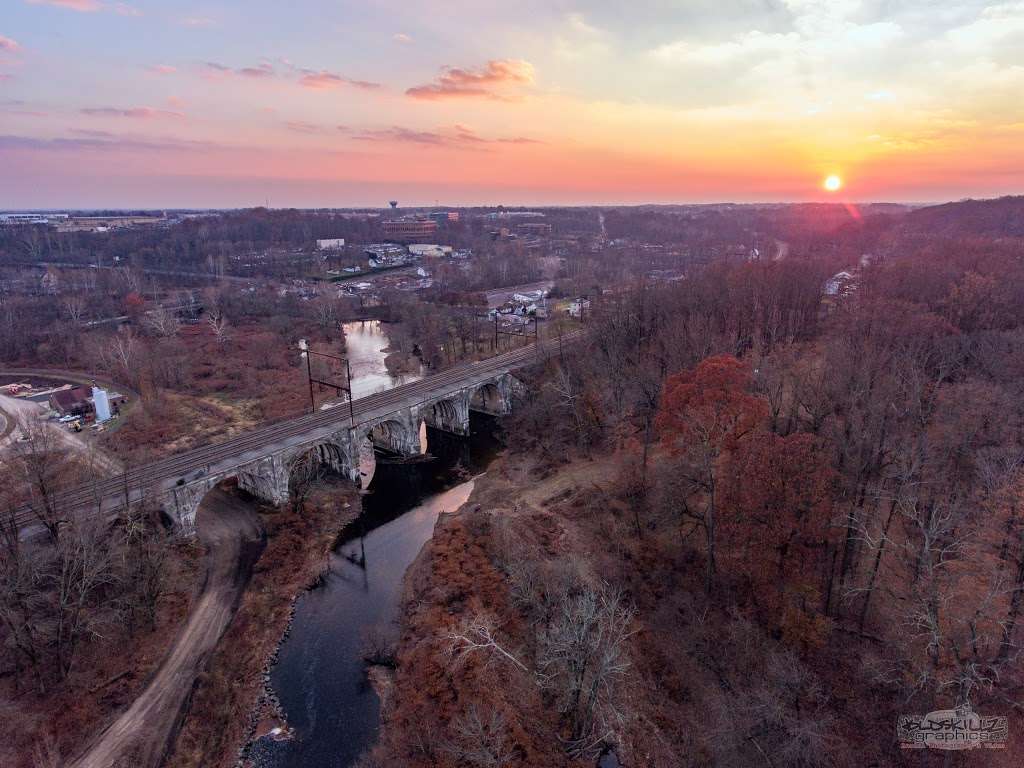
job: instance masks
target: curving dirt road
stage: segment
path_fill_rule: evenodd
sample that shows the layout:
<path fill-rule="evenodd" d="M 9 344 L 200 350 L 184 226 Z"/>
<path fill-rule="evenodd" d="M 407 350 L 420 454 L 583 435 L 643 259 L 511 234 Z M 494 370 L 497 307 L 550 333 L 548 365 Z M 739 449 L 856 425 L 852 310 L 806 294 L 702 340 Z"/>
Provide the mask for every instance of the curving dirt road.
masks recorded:
<path fill-rule="evenodd" d="M 198 536 L 206 548 L 203 581 L 197 601 L 177 641 L 147 686 L 131 706 L 104 730 L 86 752 L 71 764 L 75 768 L 157 768 L 173 740 L 185 712 L 195 681 L 234 615 L 252 570 L 265 545 L 265 530 L 252 505 L 220 489 L 214 489 L 202 500 L 197 519 Z"/>

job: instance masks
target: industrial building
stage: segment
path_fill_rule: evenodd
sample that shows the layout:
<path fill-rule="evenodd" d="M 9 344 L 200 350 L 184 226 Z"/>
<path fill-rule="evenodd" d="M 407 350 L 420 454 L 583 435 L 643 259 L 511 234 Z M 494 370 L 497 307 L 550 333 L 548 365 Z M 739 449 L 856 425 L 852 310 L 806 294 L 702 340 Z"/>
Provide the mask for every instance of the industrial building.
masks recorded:
<path fill-rule="evenodd" d="M 383 234 L 390 239 L 401 241 L 411 241 L 431 237 L 437 232 L 438 226 L 437 222 L 429 219 L 415 219 L 402 218 L 382 222 Z"/>

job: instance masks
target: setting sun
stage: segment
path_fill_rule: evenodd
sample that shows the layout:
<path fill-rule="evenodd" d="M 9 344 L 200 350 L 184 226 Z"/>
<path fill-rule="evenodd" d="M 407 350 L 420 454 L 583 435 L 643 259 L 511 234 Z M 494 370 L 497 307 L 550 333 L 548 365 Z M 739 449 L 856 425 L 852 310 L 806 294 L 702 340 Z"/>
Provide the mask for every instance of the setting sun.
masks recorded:
<path fill-rule="evenodd" d="M 833 174 L 826 177 L 823 183 L 824 189 L 831 192 L 838 191 L 842 186 L 842 178 Z"/>

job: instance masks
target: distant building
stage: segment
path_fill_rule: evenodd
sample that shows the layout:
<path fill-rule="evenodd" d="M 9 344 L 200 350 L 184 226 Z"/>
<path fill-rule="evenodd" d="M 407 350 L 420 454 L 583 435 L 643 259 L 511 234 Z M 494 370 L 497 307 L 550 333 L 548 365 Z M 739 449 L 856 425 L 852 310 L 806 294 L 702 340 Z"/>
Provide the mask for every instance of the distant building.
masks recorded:
<path fill-rule="evenodd" d="M 567 312 L 570 316 L 578 318 L 582 317 L 590 308 L 591 304 L 590 300 L 583 298 L 577 298 L 570 303 L 567 309 Z"/>
<path fill-rule="evenodd" d="M 50 266 L 40 280 L 40 287 L 43 292 L 49 294 L 54 294 L 58 293 L 60 285 L 60 279 L 57 271 Z"/>
<path fill-rule="evenodd" d="M 92 412 L 93 408 L 90 398 L 89 390 L 84 385 L 54 392 L 49 398 L 50 408 L 64 416 L 84 416 Z"/>
<path fill-rule="evenodd" d="M 856 277 L 852 272 L 844 270 L 837 273 L 827 280 L 824 285 L 824 293 L 828 296 L 838 296 L 847 293 L 853 288 Z"/>
<path fill-rule="evenodd" d="M 324 251 L 333 251 L 342 249 L 346 244 L 344 238 L 334 238 L 332 239 L 317 239 L 316 244 L 317 250 Z"/>
<path fill-rule="evenodd" d="M 399 266 L 409 263 L 411 259 L 409 254 L 404 247 L 393 244 L 376 244 L 367 246 L 364 250 L 368 258 L 368 264 L 371 269 Z"/>
<path fill-rule="evenodd" d="M 428 218 L 440 225 L 457 222 L 459 221 L 460 215 L 458 211 L 441 211 L 439 212 L 432 212 L 428 214 Z"/>
<path fill-rule="evenodd" d="M 384 235 L 391 239 L 402 241 L 410 241 L 431 237 L 437 232 L 438 226 L 437 222 L 429 219 L 409 219 L 402 218 L 382 222 L 382 228 Z"/>
<path fill-rule="evenodd" d="M 512 300 L 520 304 L 531 304 L 543 301 L 547 295 L 547 291 L 542 289 L 536 290 L 513 294 Z"/>
<path fill-rule="evenodd" d="M 517 233 L 522 234 L 545 236 L 551 235 L 552 229 L 552 225 L 547 223 L 522 223 L 516 225 L 515 229 Z"/>
<path fill-rule="evenodd" d="M 432 244 L 411 244 L 407 246 L 409 253 L 420 257 L 439 258 L 451 255 L 453 250 L 451 246 Z"/>

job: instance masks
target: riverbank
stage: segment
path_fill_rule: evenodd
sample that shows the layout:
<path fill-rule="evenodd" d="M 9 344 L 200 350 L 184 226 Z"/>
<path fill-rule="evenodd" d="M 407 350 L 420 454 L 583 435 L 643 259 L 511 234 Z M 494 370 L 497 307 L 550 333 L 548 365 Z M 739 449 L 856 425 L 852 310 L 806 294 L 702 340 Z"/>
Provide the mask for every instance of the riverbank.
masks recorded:
<path fill-rule="evenodd" d="M 607 493 L 619 474 L 615 457 L 571 461 L 558 468 L 538 468 L 529 457 L 504 455 L 493 463 L 460 510 L 439 517 L 433 536 L 406 574 L 396 671 L 390 675 L 380 739 L 360 768 L 403 766 L 443 768 L 490 764 L 576 768 L 596 765 L 600 750 L 614 746 L 623 765 L 677 766 L 667 749 L 656 685 L 637 669 L 647 648 L 631 635 L 621 649 L 633 674 L 616 681 L 615 701 L 587 748 L 569 755 L 566 717 L 560 711 L 558 692 L 533 671 L 541 663 L 543 626 L 560 616 L 557 596 L 565 583 L 598 585 L 623 580 L 622 571 L 643 562 L 642 547 L 629 540 L 629 516 Z M 481 644 L 475 650 L 460 655 L 458 635 Z M 592 514 L 595 493 L 601 498 L 600 513 Z"/>
<path fill-rule="evenodd" d="M 267 696 L 265 672 L 288 630 L 295 600 L 322 575 L 325 560 L 339 530 L 359 513 L 359 493 L 341 480 L 326 482 L 310 495 L 304 510 L 260 508 L 260 516 L 267 531 L 267 546 L 253 570 L 252 578 L 232 622 L 195 686 L 190 707 L 165 764 L 166 768 L 227 768 L 238 763 L 242 749 L 254 732 L 258 723 L 274 713 Z"/>

